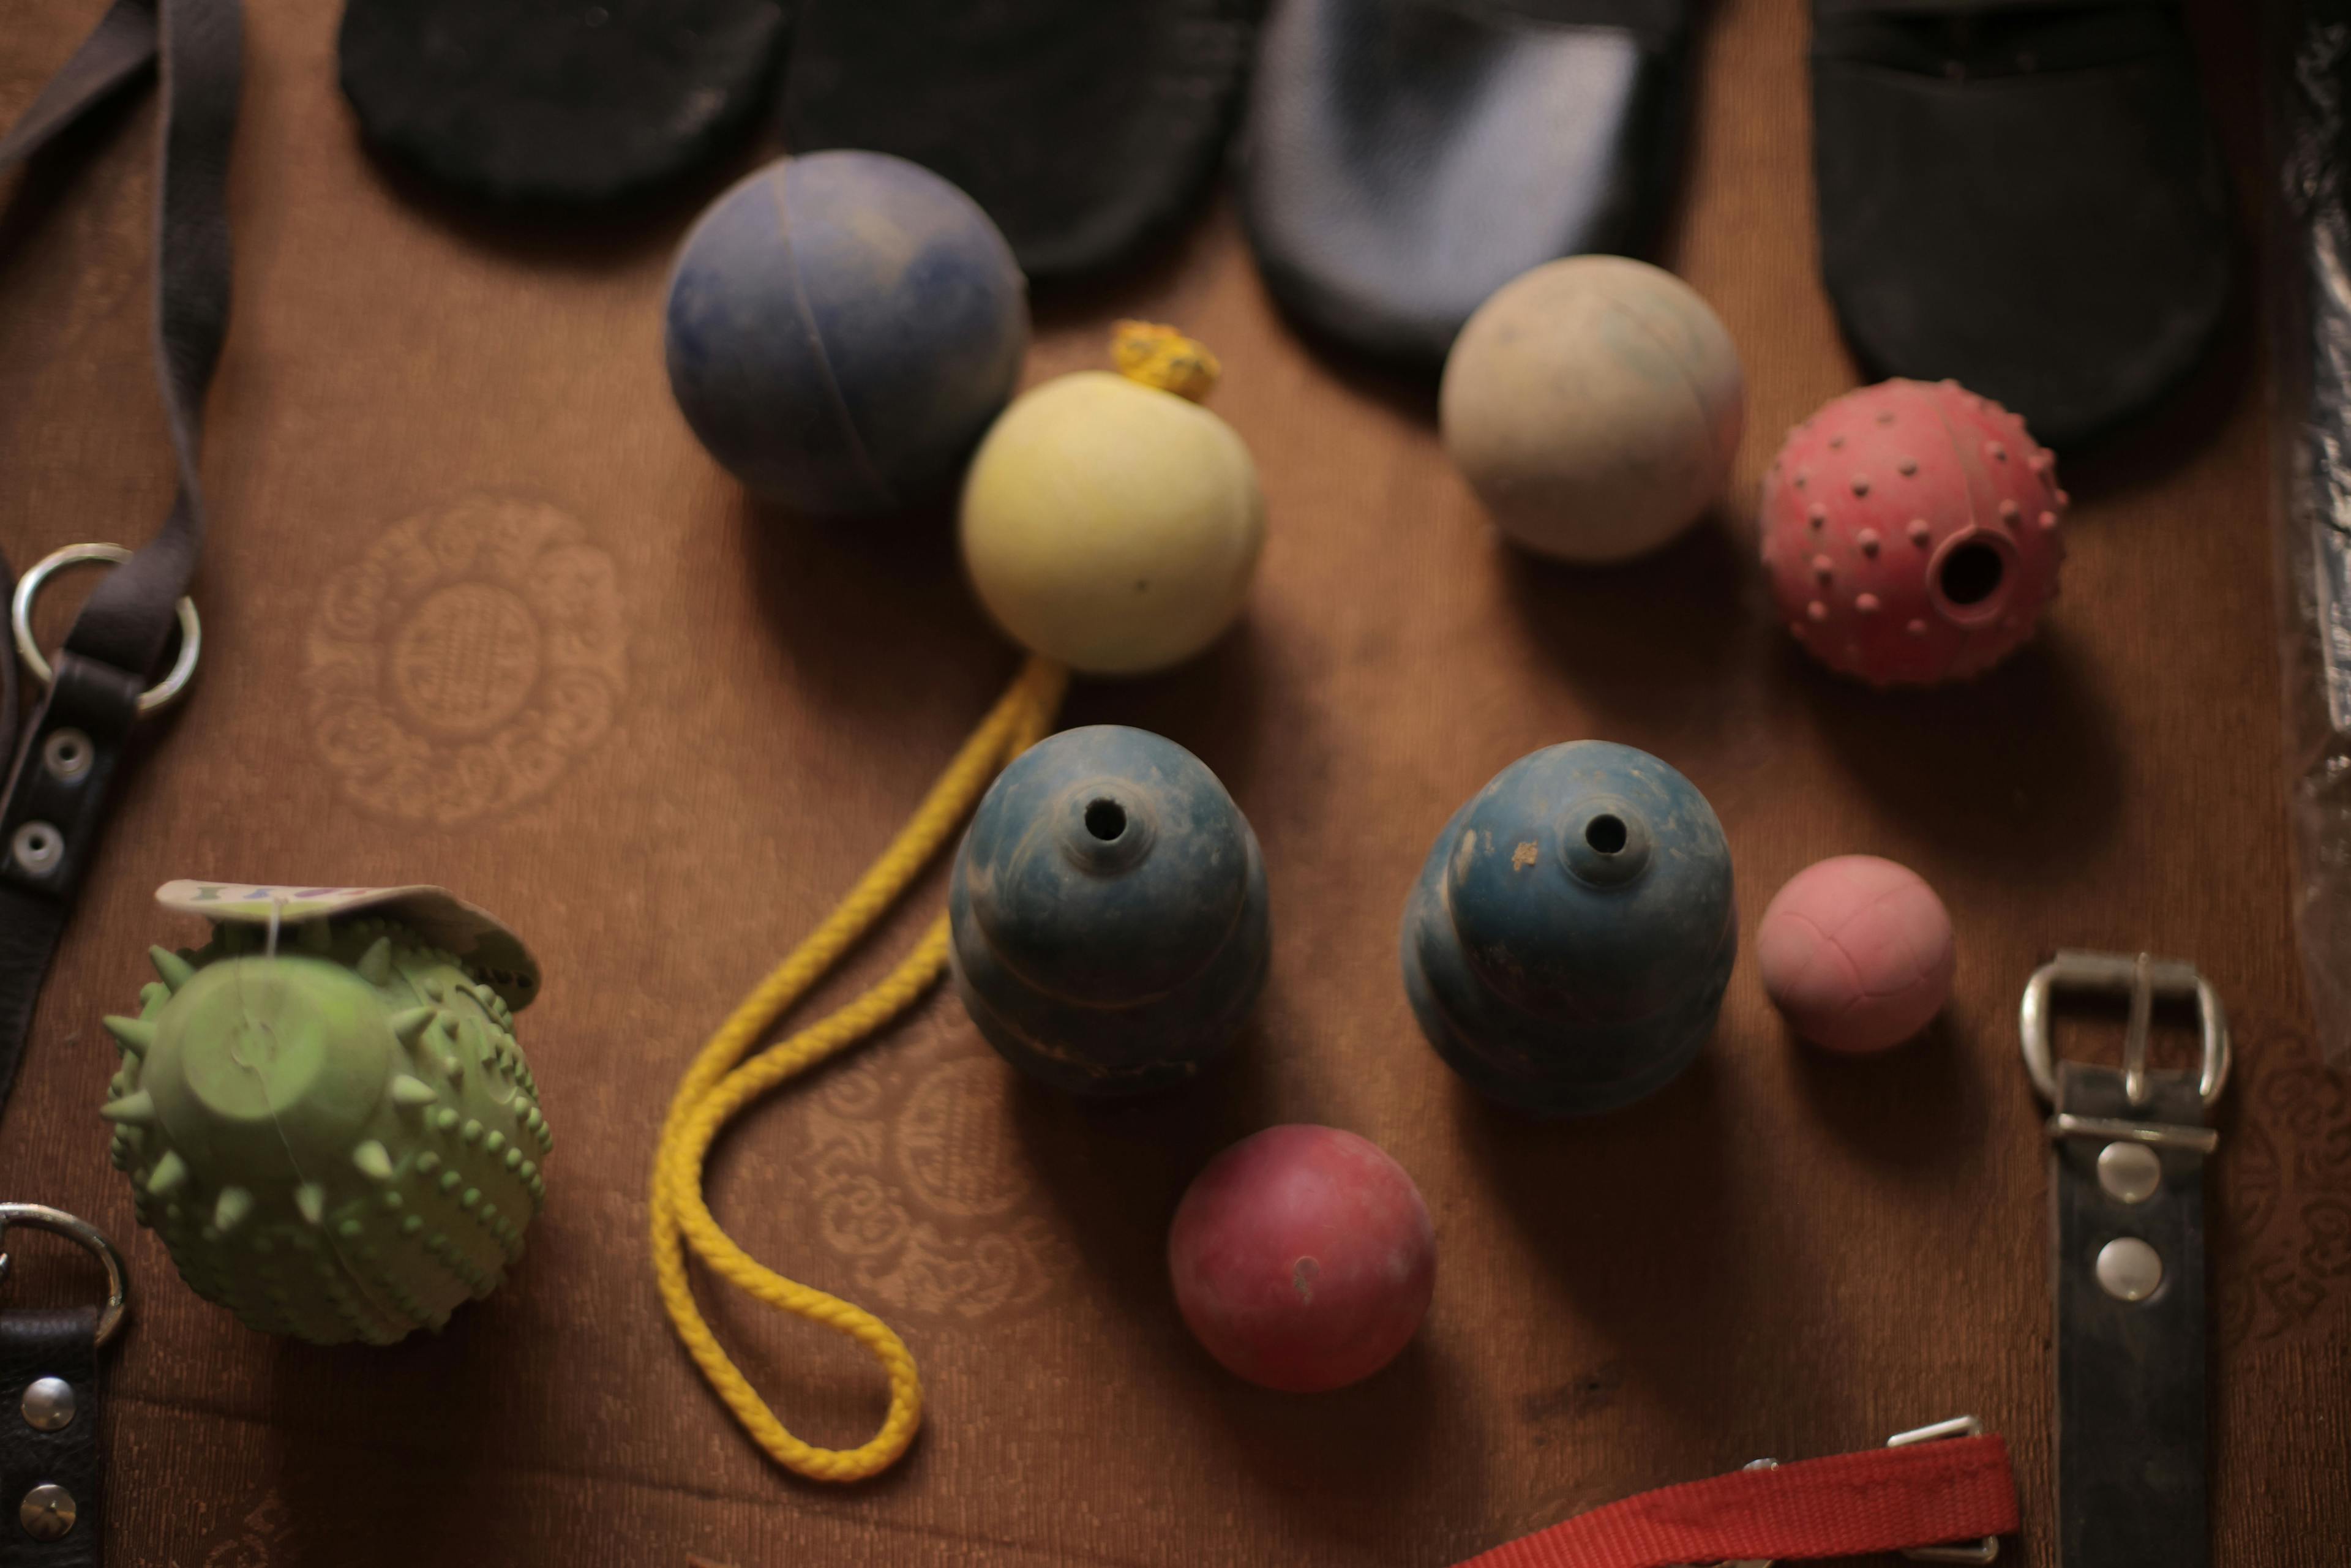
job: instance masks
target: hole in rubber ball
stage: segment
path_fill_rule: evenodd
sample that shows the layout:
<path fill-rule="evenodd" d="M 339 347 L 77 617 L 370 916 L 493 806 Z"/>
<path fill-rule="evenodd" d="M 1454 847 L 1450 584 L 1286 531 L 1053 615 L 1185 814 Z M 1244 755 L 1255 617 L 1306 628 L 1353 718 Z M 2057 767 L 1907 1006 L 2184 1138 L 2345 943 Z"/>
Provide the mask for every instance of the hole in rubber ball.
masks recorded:
<path fill-rule="evenodd" d="M 1950 552 L 1940 569 L 1939 583 L 1944 598 L 1952 604 L 1964 607 L 1982 604 L 2000 589 L 2006 570 L 2001 555 L 1993 546 L 1982 542 L 1961 545 Z"/>
<path fill-rule="evenodd" d="M 1083 821 L 1087 830 L 1093 838 L 1108 842 L 1117 841 L 1126 831 L 1127 820 L 1124 810 L 1116 801 L 1106 799 L 1098 799 L 1089 803 L 1085 810 Z"/>
<path fill-rule="evenodd" d="M 1597 852 L 1609 855 L 1616 854 L 1624 849 L 1627 841 L 1627 832 L 1624 822 L 1616 816 L 1604 814 L 1593 818 L 1584 830 L 1584 841 Z"/>

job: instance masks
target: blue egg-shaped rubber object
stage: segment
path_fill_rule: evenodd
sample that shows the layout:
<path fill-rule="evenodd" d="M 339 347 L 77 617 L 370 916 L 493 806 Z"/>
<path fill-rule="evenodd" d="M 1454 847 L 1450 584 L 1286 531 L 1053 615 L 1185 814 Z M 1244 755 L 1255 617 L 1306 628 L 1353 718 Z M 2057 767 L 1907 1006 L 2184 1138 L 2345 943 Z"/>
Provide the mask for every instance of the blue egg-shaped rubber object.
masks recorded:
<path fill-rule="evenodd" d="M 949 895 L 954 976 L 966 1006 L 983 1036 L 1016 1067 L 1052 1086 L 1091 1096 L 1153 1090 L 1188 1077 L 1228 1046 L 1263 986 L 1270 956 L 1267 885 L 1260 849 L 1249 824 L 1212 771 L 1182 746 L 1139 728 L 1101 725 L 1055 734 L 1011 762 L 983 799 L 956 859 Z"/>
<path fill-rule="evenodd" d="M 1619 744 L 1589 740 L 1545 747 L 1506 768 L 1455 814 L 1433 844 L 1405 910 L 1401 944 L 1405 988 L 1425 1034 L 1447 1062 L 1479 1091 L 1513 1106 L 1543 1114 L 1586 1114 L 1620 1107 L 1659 1089 L 1690 1064 L 1713 1030 L 1736 954 L 1737 920 L 1728 843 L 1709 803 L 1683 775 L 1656 757 Z"/>
<path fill-rule="evenodd" d="M 665 357 L 673 392 L 690 426 L 715 458 L 756 493 L 809 514 L 846 515 L 887 511 L 942 494 L 1016 388 L 1030 330 L 1024 279 L 1003 236 L 972 199 L 946 180 L 902 158 L 846 150 L 777 160 L 719 196 L 689 232 L 672 271 L 666 306 Z"/>

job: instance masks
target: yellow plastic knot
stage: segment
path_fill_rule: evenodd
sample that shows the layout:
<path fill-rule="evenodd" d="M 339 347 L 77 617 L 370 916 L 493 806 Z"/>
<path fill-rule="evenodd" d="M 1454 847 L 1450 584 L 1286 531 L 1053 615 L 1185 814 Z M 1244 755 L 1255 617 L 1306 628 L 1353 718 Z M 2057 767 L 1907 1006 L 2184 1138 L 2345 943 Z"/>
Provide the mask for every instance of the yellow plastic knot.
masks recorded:
<path fill-rule="evenodd" d="M 1111 353 L 1116 371 L 1129 378 L 1196 402 L 1203 401 L 1214 389 L 1222 371 L 1217 356 L 1204 345 L 1169 326 L 1129 319 L 1115 323 Z"/>

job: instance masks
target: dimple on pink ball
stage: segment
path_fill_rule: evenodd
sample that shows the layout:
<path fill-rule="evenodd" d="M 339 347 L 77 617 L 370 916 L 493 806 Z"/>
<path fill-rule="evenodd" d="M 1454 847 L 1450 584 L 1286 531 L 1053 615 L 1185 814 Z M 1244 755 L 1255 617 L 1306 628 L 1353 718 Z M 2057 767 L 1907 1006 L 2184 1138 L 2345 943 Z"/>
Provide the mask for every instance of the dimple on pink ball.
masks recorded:
<path fill-rule="evenodd" d="M 2056 586 L 2064 549 L 2057 532 L 2069 499 L 2057 484 L 2053 454 L 2035 444 L 2020 417 L 1952 382 L 1893 380 L 1839 396 L 1790 433 L 1763 482 L 1760 514 L 1761 554 L 1781 614 L 1794 637 L 1830 667 L 1878 685 L 1934 684 L 1980 674 L 2026 641 Z"/>
<path fill-rule="evenodd" d="M 1183 1318 L 1201 1344 L 1226 1368 L 1249 1381 L 1286 1392 L 1322 1392 L 1359 1381 L 1386 1365 L 1412 1338 L 1427 1310 L 1435 1280 L 1434 1231 L 1425 1203 L 1407 1173 L 1375 1145 L 1353 1134 L 1324 1126 L 1292 1124 L 1269 1128 L 1223 1151 L 1202 1170 L 1180 1202 L 1169 1233 L 1168 1258 L 1175 1295 Z"/>
<path fill-rule="evenodd" d="M 1801 872 L 1781 889 L 1762 915 L 1756 946 L 1761 977 L 1772 1003 L 1803 1038 L 1834 1051 L 1866 1052 L 1890 1048 L 1916 1035 L 1949 1001 L 1955 967 L 1954 937 L 1948 911 L 1931 887 L 1914 872 L 1891 861 L 1863 854 L 1823 860 Z"/>

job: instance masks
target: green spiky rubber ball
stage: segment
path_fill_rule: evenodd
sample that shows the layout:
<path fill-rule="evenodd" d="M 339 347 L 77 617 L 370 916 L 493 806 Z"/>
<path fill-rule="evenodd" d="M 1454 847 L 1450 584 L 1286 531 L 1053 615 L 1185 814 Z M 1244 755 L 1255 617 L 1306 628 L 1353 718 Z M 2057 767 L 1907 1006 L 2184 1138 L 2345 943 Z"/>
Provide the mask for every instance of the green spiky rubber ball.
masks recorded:
<path fill-rule="evenodd" d="M 196 952 L 151 951 L 160 980 L 145 987 L 139 1017 L 105 1019 L 124 1054 L 102 1114 L 114 1124 L 112 1160 L 132 1180 L 138 1220 L 159 1233 L 186 1283 L 256 1329 L 319 1343 L 393 1343 L 421 1326 L 438 1330 L 459 1303 L 488 1295 L 521 1255 L 525 1228 L 545 1197 L 540 1165 L 552 1145 L 530 1072 L 514 1040 L 509 1005 L 469 965 L 392 920 L 359 917 L 293 925 L 270 954 L 264 931 L 226 923 Z"/>

